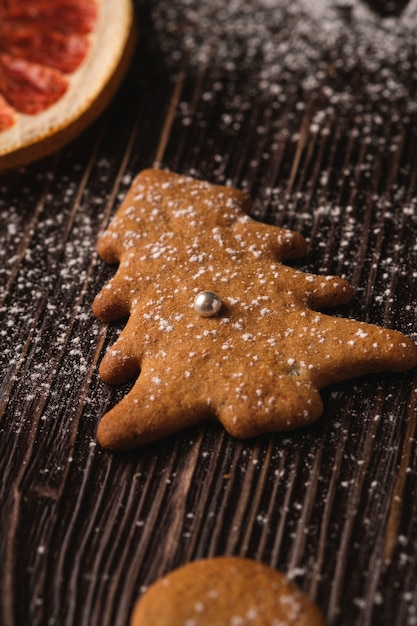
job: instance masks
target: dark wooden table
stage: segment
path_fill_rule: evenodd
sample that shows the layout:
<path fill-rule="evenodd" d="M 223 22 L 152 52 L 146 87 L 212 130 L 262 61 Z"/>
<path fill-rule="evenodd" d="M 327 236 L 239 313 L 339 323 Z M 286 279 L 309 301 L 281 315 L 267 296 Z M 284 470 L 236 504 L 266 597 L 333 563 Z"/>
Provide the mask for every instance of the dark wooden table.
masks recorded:
<path fill-rule="evenodd" d="M 233 554 L 255 558 L 283 571 L 315 599 L 332 625 L 411 626 L 417 624 L 417 417 L 415 372 L 370 376 L 324 389 L 325 412 L 316 425 L 288 434 L 268 435 L 247 441 L 234 440 L 217 424 L 206 424 L 131 453 L 113 454 L 101 450 L 94 435 L 100 416 L 126 393 L 127 388 L 110 388 L 99 379 L 96 366 L 124 325 L 103 326 L 91 313 L 92 299 L 115 270 L 97 259 L 95 241 L 119 205 L 135 173 L 154 165 L 245 189 L 254 199 L 253 215 L 264 222 L 299 230 L 309 241 L 308 253 L 298 266 L 305 271 L 343 275 L 357 288 L 355 298 L 339 314 L 395 328 L 416 338 L 417 210 L 417 113 L 412 103 L 416 94 L 415 49 L 410 54 L 410 71 L 398 77 L 405 90 L 397 97 L 373 97 L 361 87 L 361 69 L 356 65 L 349 74 L 332 68 L 312 90 L 283 75 L 285 98 L 252 88 L 244 69 L 225 73 L 222 65 L 183 63 L 175 73 L 161 50 L 161 20 L 155 20 L 156 2 L 139 1 L 140 39 L 130 74 L 109 109 L 89 130 L 59 153 L 23 169 L 0 175 L 0 312 L 1 316 L 0 477 L 0 626 L 127 626 L 134 601 L 148 584 L 175 567 L 202 557 Z M 350 97 L 334 99 L 335 90 Z"/>

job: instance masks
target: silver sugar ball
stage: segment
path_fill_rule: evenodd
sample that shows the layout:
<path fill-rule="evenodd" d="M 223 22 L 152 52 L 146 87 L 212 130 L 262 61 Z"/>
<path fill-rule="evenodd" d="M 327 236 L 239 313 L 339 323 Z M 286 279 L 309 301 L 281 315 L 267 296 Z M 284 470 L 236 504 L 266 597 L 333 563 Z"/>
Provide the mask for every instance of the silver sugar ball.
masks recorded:
<path fill-rule="evenodd" d="M 211 317 L 217 314 L 220 310 L 222 306 L 222 302 L 218 295 L 211 291 L 203 291 L 196 296 L 194 300 L 194 309 L 200 316 L 205 317 Z"/>

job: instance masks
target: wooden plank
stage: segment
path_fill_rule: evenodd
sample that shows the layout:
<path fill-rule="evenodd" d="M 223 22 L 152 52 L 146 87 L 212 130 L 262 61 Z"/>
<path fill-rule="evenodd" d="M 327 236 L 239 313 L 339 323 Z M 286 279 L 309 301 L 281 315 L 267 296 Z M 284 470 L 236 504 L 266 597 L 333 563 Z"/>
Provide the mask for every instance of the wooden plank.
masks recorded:
<path fill-rule="evenodd" d="M 353 302 L 335 313 L 397 328 L 415 337 L 417 198 L 417 118 L 406 101 L 384 109 L 376 101 L 364 104 L 364 94 L 352 92 L 350 104 L 330 107 L 326 98 L 313 94 L 303 100 L 296 85 L 281 102 L 260 93 L 243 107 L 234 78 L 208 62 L 198 69 L 189 61 L 173 81 L 156 45 L 148 3 L 140 3 L 141 39 L 134 65 L 120 93 L 105 115 L 89 131 L 58 154 L 28 168 L 1 176 L 0 217 L 1 414 L 0 429 L 0 625 L 127 626 L 134 601 L 145 587 L 174 567 L 195 559 L 231 553 L 258 559 L 287 573 L 320 605 L 332 626 L 401 626 L 415 623 L 417 611 L 416 582 L 417 541 L 416 382 L 415 373 L 371 376 L 324 390 L 325 413 L 318 423 L 298 432 L 236 442 L 216 424 L 207 424 L 131 453 L 113 455 L 99 449 L 94 432 L 101 415 L 128 391 L 129 386 L 110 388 L 98 378 L 97 364 L 123 325 L 102 326 L 91 313 L 92 299 L 113 272 L 96 257 L 95 243 L 120 203 L 135 173 L 152 164 L 243 188 L 253 196 L 255 218 L 298 230 L 309 239 L 309 253 L 297 265 L 307 272 L 344 274 L 358 288 Z M 416 79 L 410 76 L 410 94 Z"/>

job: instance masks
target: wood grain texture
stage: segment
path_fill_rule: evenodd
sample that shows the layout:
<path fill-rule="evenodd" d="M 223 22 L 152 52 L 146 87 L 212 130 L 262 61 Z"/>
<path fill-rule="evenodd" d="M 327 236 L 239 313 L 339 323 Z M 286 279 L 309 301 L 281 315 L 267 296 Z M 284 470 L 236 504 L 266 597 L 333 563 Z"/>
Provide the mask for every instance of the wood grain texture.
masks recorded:
<path fill-rule="evenodd" d="M 267 436 L 236 442 L 217 425 L 207 424 L 132 453 L 113 455 L 101 450 L 94 439 L 99 417 L 126 392 L 127 387 L 108 388 L 98 377 L 97 364 L 123 325 L 102 326 L 91 313 L 91 302 L 113 271 L 96 257 L 96 240 L 121 202 L 134 174 L 152 164 L 245 189 L 254 199 L 253 215 L 263 221 L 298 230 L 309 240 L 308 255 L 298 263 L 304 271 L 345 275 L 357 289 L 353 302 L 336 313 L 392 327 L 415 337 L 417 288 L 417 114 L 402 108 L 366 109 L 360 99 L 334 112 L 319 93 L 300 103 L 300 93 L 294 88 L 280 107 L 260 93 L 245 110 L 230 108 L 232 86 L 226 82 L 219 69 L 208 65 L 195 72 L 186 63 L 174 82 L 163 62 L 154 37 L 149 2 L 139 2 L 140 38 L 134 65 L 117 98 L 103 117 L 74 143 L 51 158 L 1 177 L 0 215 L 1 391 L 0 402 L 0 626 L 127 626 L 133 604 L 145 587 L 173 568 L 195 559 L 216 555 L 240 555 L 255 558 L 288 574 L 318 603 L 332 626 L 411 626 L 417 623 L 417 507 L 416 436 L 417 414 L 415 373 L 371 376 L 331 387 L 323 391 L 325 413 L 316 425 L 290 434 Z M 235 120 L 236 126 L 223 124 L 226 113 Z M 223 88 L 211 89 L 216 80 Z"/>

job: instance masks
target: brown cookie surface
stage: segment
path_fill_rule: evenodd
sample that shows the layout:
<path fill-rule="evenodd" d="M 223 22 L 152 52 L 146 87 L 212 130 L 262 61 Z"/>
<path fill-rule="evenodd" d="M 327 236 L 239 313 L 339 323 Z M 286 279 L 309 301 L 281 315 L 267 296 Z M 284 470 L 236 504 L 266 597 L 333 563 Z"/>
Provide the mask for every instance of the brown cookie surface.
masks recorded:
<path fill-rule="evenodd" d="M 326 315 L 316 310 L 346 303 L 353 297 L 350 285 L 341 278 L 308 274 L 284 265 L 281 261 L 301 257 L 306 252 L 306 243 L 301 234 L 256 222 L 247 215 L 251 207 L 249 198 L 240 191 L 157 170 L 145 170 L 135 179 L 124 202 L 98 244 L 99 255 L 108 263 L 120 263 L 116 274 L 95 299 L 92 310 L 104 323 L 129 315 L 128 321 L 119 338 L 102 360 L 99 373 L 108 383 L 121 383 L 139 376 L 127 396 L 104 416 L 98 427 L 98 440 L 105 447 L 117 450 L 132 448 L 181 430 L 207 418 L 218 419 L 231 434 L 237 437 L 249 437 L 268 432 L 293 429 L 316 420 L 323 410 L 319 389 L 331 383 L 382 370 L 403 371 L 417 363 L 417 348 L 413 341 L 398 332 L 353 320 Z M 221 302 L 220 311 L 208 318 L 194 301 L 197 295 L 209 291 Z"/>
<path fill-rule="evenodd" d="M 175 570 L 152 585 L 139 600 L 134 610 L 130 626 L 325 626 L 325 620 L 315 604 L 292 583 L 287 580 L 281 573 L 256 561 L 235 557 L 219 557 L 193 562 Z"/>

